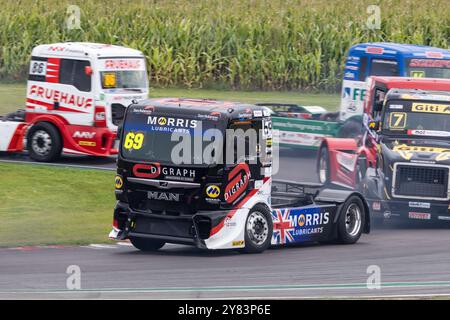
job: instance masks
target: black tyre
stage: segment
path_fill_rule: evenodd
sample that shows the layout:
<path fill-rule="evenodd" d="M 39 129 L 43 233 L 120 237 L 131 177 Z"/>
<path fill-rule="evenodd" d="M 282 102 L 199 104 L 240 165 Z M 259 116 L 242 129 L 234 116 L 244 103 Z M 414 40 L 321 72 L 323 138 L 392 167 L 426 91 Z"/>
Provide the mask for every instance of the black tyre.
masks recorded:
<path fill-rule="evenodd" d="M 30 156 L 33 160 L 41 162 L 50 162 L 55 160 L 60 157 L 62 149 L 62 143 L 60 134 L 56 127 L 49 123 L 44 122 L 33 125 L 28 132 L 27 137 L 27 147 Z"/>
<path fill-rule="evenodd" d="M 357 161 L 356 174 L 356 186 L 358 187 L 365 177 L 366 176 L 367 166 L 367 161 L 365 157 L 359 157 Z"/>
<path fill-rule="evenodd" d="M 130 241 L 134 247 L 142 251 L 147 252 L 156 251 L 163 247 L 166 243 L 163 241 L 158 240 L 143 238 L 137 238 L 133 237 L 129 239 L 131 240 Z"/>
<path fill-rule="evenodd" d="M 330 168 L 329 153 L 328 148 L 325 146 L 320 149 L 319 154 L 317 165 L 317 173 L 319 178 L 319 182 L 325 185 L 329 184 L 330 182 Z"/>
<path fill-rule="evenodd" d="M 273 226 L 271 214 L 269 209 L 262 205 L 256 205 L 249 213 L 246 220 L 245 229 L 245 247 L 242 252 L 249 253 L 260 253 L 269 248 L 271 242 L 273 230 Z"/>
<path fill-rule="evenodd" d="M 364 127 L 363 127 L 362 123 L 363 122 L 356 119 L 349 119 L 349 120 L 345 122 L 339 131 L 338 136 L 340 138 L 356 138 L 361 135 L 362 135 L 364 131 Z"/>
<path fill-rule="evenodd" d="M 362 233 L 364 226 L 365 213 L 365 209 L 364 205 L 362 201 L 359 197 L 355 196 L 351 196 L 343 205 L 340 214 L 337 226 L 338 230 L 338 242 L 345 244 L 351 244 L 356 243 L 359 239 Z"/>

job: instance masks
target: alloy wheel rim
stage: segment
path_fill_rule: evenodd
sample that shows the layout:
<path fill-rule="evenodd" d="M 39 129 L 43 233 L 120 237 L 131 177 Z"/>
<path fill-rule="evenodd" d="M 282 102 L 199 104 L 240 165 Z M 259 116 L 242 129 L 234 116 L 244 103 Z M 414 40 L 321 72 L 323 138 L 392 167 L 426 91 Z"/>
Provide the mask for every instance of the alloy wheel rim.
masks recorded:
<path fill-rule="evenodd" d="M 361 211 L 359 207 L 359 206 L 354 203 L 350 204 L 352 205 L 349 205 L 346 211 L 345 216 L 346 230 L 349 235 L 353 237 L 357 235 L 360 231 L 362 222 L 361 217 Z"/>
<path fill-rule="evenodd" d="M 261 245 L 267 240 L 269 232 L 269 227 L 268 222 L 265 216 L 260 212 L 256 211 L 251 213 L 247 221 L 247 234 L 250 240 L 256 245 Z"/>
<path fill-rule="evenodd" d="M 39 130 L 34 133 L 34 134 L 32 138 L 32 147 L 33 151 L 40 155 L 45 155 L 49 153 L 51 151 L 52 143 L 50 135 L 45 131 L 43 130 Z"/>

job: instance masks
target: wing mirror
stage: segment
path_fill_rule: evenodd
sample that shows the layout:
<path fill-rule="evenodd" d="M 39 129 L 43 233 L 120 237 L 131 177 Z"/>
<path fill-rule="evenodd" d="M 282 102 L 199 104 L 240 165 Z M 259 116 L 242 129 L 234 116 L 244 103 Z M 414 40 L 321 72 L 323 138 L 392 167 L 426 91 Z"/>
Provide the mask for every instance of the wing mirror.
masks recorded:
<path fill-rule="evenodd" d="M 370 122 L 369 120 L 368 126 L 371 131 L 378 131 L 380 128 L 380 121 L 372 120 Z"/>

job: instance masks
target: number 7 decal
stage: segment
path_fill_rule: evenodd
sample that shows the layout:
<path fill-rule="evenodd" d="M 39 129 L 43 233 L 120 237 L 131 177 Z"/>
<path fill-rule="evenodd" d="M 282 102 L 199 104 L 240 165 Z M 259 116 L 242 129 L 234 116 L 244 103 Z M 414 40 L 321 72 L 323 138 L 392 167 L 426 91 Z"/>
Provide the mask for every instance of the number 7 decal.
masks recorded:
<path fill-rule="evenodd" d="M 403 129 L 407 126 L 406 125 L 407 114 L 403 112 L 394 112 L 390 114 L 389 125 L 390 128 L 395 129 Z"/>

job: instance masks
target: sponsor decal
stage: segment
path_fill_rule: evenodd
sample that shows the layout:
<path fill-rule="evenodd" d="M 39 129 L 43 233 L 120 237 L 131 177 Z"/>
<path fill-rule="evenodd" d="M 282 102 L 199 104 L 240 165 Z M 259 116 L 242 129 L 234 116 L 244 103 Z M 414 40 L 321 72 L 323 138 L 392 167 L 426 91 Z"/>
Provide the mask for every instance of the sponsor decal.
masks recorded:
<path fill-rule="evenodd" d="M 180 200 L 180 194 L 168 192 L 148 191 L 148 199 L 153 200 L 166 201 L 170 201 L 179 202 Z"/>
<path fill-rule="evenodd" d="M 438 161 L 444 161 L 449 159 L 450 157 L 450 149 L 444 148 L 431 147 L 421 146 L 410 146 L 403 144 L 401 145 L 394 146 L 392 150 L 399 153 L 404 159 L 409 160 L 411 159 L 414 153 L 435 153 L 439 154 L 437 155 L 435 160 Z"/>
<path fill-rule="evenodd" d="M 398 110 L 402 110 L 404 106 L 403 105 L 399 105 L 393 104 L 388 107 L 391 109 Z"/>
<path fill-rule="evenodd" d="M 147 124 L 151 126 L 150 129 L 156 131 L 169 132 L 173 133 L 174 132 L 185 133 L 189 132 L 189 129 L 195 129 L 198 124 L 198 120 L 192 119 L 186 119 L 170 117 L 158 116 L 148 116 Z"/>
<path fill-rule="evenodd" d="M 203 119 L 214 121 L 218 121 L 220 118 L 220 112 L 212 112 L 208 114 L 198 114 L 196 118 Z"/>
<path fill-rule="evenodd" d="M 383 54 L 384 50 L 383 48 L 379 47 L 366 47 L 366 53 L 373 54 Z"/>
<path fill-rule="evenodd" d="M 96 146 L 96 142 L 94 141 L 80 141 L 79 140 L 78 145 L 83 146 L 95 147 Z"/>
<path fill-rule="evenodd" d="M 238 241 L 233 241 L 232 244 L 233 247 L 242 246 L 244 246 L 244 240 L 236 240 Z"/>
<path fill-rule="evenodd" d="M 73 134 L 73 138 L 93 139 L 95 138 L 96 132 L 81 131 L 77 131 Z"/>
<path fill-rule="evenodd" d="M 160 175 L 161 171 L 161 167 L 159 163 L 152 163 L 150 164 L 137 164 L 133 166 L 133 172 L 134 176 L 142 178 L 149 178 L 149 179 L 158 177 Z"/>
<path fill-rule="evenodd" d="M 255 110 L 253 113 L 254 117 L 262 117 L 263 115 L 262 110 Z"/>
<path fill-rule="evenodd" d="M 104 64 L 105 68 L 105 69 L 114 70 L 126 70 L 126 69 L 130 70 L 137 69 L 141 69 L 142 67 L 142 59 L 107 59 Z"/>
<path fill-rule="evenodd" d="M 134 176 L 144 178 L 148 178 L 150 179 L 158 177 L 163 174 L 165 178 L 175 180 L 182 180 L 193 181 L 196 175 L 196 171 L 193 169 L 177 168 L 167 167 L 163 167 L 158 163 L 151 163 L 149 164 L 137 164 L 133 166 L 133 172 Z"/>
<path fill-rule="evenodd" d="M 411 212 L 410 213 L 409 211 L 408 216 L 410 219 L 425 220 L 430 220 L 431 218 L 431 214 L 427 213 Z"/>
<path fill-rule="evenodd" d="M 438 216 L 438 218 L 439 220 L 450 221 L 450 216 Z"/>
<path fill-rule="evenodd" d="M 236 226 L 236 222 L 235 221 L 231 221 L 232 219 L 232 217 L 227 216 L 224 221 L 224 225 L 225 227 L 229 227 L 231 228 Z"/>
<path fill-rule="evenodd" d="M 219 197 L 221 191 L 220 188 L 216 185 L 209 185 L 206 189 L 206 195 L 210 198 L 216 199 L 215 198 Z"/>
<path fill-rule="evenodd" d="M 239 198 L 245 194 L 249 181 L 250 175 L 250 171 L 249 166 L 245 163 L 241 163 L 234 167 L 228 175 L 228 183 L 224 191 L 224 198 L 227 203 L 232 203 L 239 199 Z"/>
<path fill-rule="evenodd" d="M 421 59 L 411 59 L 409 66 L 410 67 L 429 68 L 450 68 L 450 60 L 441 60 Z"/>
<path fill-rule="evenodd" d="M 115 181 L 115 188 L 117 189 L 121 189 L 123 186 L 123 180 L 121 176 L 117 175 L 116 174 Z"/>
<path fill-rule="evenodd" d="M 349 79 L 353 79 L 355 78 L 355 74 L 351 72 L 345 72 L 344 77 L 344 78 Z"/>
<path fill-rule="evenodd" d="M 432 113 L 446 114 L 450 114 L 450 105 L 448 104 L 441 104 L 421 103 L 413 103 L 412 106 L 412 110 L 413 112 Z"/>
<path fill-rule="evenodd" d="M 409 207 L 412 208 L 419 208 L 430 209 L 431 205 L 430 203 L 422 202 L 409 202 Z"/>
<path fill-rule="evenodd" d="M 427 51 L 425 54 L 427 58 L 442 59 L 444 56 L 442 52 L 431 51 Z"/>
<path fill-rule="evenodd" d="M 36 85 L 32 85 L 29 92 L 28 96 L 31 97 L 44 99 L 58 102 L 75 107 L 84 108 L 88 108 L 93 106 L 93 101 L 91 98 L 87 98 L 82 96 L 79 96 L 54 89 L 47 88 L 40 86 Z"/>
<path fill-rule="evenodd" d="M 372 208 L 374 211 L 380 211 L 381 209 L 381 203 L 377 201 L 375 201 L 374 203 L 373 201 Z"/>
<path fill-rule="evenodd" d="M 450 137 L 450 132 L 443 131 L 427 130 L 409 130 L 407 131 L 408 135 L 430 136 L 437 137 Z"/>
<path fill-rule="evenodd" d="M 325 227 L 330 223 L 330 213 L 327 211 L 323 211 L 319 208 L 310 208 L 306 209 L 276 209 L 272 211 L 273 227 L 273 236 L 272 243 L 283 244 L 300 241 L 306 241 L 310 236 L 319 235 L 325 232 Z"/>

